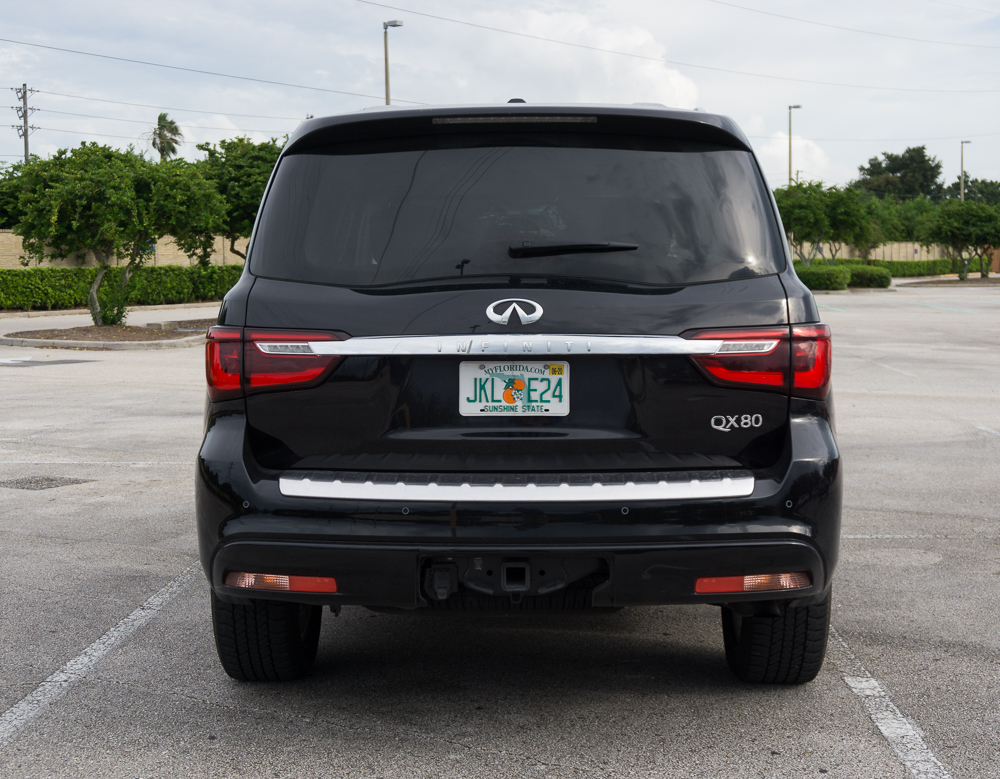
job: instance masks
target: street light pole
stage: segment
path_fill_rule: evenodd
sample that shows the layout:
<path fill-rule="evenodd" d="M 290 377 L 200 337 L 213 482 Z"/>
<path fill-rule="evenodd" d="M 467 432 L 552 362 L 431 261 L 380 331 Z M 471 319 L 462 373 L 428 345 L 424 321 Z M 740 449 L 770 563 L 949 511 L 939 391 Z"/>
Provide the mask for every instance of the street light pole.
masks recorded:
<path fill-rule="evenodd" d="M 383 22 L 384 36 L 385 74 L 385 99 L 386 105 L 390 105 L 390 88 L 389 65 L 388 42 L 388 27 L 399 27 L 403 26 L 403 22 L 398 20 Z"/>
<path fill-rule="evenodd" d="M 961 155 L 960 194 L 960 200 L 965 201 L 964 172 L 964 145 L 972 142 L 964 140 L 960 143 Z"/>
<path fill-rule="evenodd" d="M 792 176 L 792 109 L 801 109 L 802 105 L 791 105 L 787 107 L 789 108 L 788 121 L 789 128 L 788 130 L 789 144 L 788 155 L 789 159 L 788 168 L 788 183 L 790 187 L 793 181 Z"/>

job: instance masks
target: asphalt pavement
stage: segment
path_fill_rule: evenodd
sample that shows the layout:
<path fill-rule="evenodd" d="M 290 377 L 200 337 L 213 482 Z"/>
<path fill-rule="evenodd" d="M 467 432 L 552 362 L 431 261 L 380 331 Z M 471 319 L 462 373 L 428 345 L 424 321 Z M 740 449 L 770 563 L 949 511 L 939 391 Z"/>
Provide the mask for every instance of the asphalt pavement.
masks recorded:
<path fill-rule="evenodd" d="M 206 582 L 196 565 L 193 493 L 194 461 L 201 435 L 204 372 L 201 348 L 120 352 L 0 347 L 0 757 L 0 777 L 812 777 L 1000 777 L 1000 291 L 902 288 L 897 291 L 817 296 L 824 320 L 833 328 L 837 423 L 846 476 L 844 533 L 827 663 L 814 683 L 788 689 L 736 682 L 724 662 L 718 609 L 698 606 L 626 609 L 610 615 L 460 620 L 375 614 L 357 607 L 326 615 L 317 663 L 309 677 L 292 684 L 240 684 L 225 676 L 214 653 Z M 69 317 L 0 320 L 0 332 L 76 325 Z M 212 316 L 201 307 L 134 314 L 132 323 Z"/>

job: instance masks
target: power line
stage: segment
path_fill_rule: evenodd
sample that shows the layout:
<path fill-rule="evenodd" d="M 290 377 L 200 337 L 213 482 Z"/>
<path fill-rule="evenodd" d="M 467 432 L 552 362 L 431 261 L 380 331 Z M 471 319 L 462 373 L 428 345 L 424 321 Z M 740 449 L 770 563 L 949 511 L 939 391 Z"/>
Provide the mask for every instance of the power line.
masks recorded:
<path fill-rule="evenodd" d="M 147 104 L 140 104 L 129 102 L 52 92 L 45 90 L 36 90 L 37 93 L 73 99 L 101 102 L 137 107 L 150 108 L 163 111 L 173 111 L 197 113 L 245 118 L 256 118 L 280 120 L 289 120 L 302 121 L 302 117 L 288 117 L 264 115 L 252 115 L 237 113 L 159 106 Z"/>
<path fill-rule="evenodd" d="M 97 133 L 59 128 L 38 127 L 37 129 L 47 131 L 69 133 L 91 136 L 102 137 L 125 139 L 138 142 L 142 141 L 141 136 L 125 136 L 102 133 Z M 192 141 L 178 140 L 179 143 L 190 144 L 195 143 Z"/>
<path fill-rule="evenodd" d="M 964 138 L 970 138 L 991 137 L 1000 135 L 1000 132 L 978 134 L 965 134 L 953 136 L 894 138 L 807 138 L 793 135 L 793 140 L 810 141 L 836 142 L 922 142 L 940 140 L 956 140 Z M 787 142 L 787 135 L 779 136 L 748 135 L 747 138 L 772 140 L 777 137 L 783 142 Z"/>
<path fill-rule="evenodd" d="M 148 126 L 152 126 L 148 120 L 139 120 L 100 116 L 67 112 L 50 109 L 37 109 L 47 113 L 66 115 L 86 118 L 143 124 Z M 177 125 L 180 127 L 186 129 L 221 130 L 236 132 L 249 132 L 286 134 L 288 131 L 262 130 L 246 129 L 219 127 L 209 127 L 193 125 Z"/>
<path fill-rule="evenodd" d="M 382 100 L 382 96 L 377 96 L 340 90 L 288 83 L 222 73 L 166 64 L 138 60 L 59 47 L 10 39 L 0 38 L 0 42 L 3 42 L 61 52 L 106 59 L 116 61 L 219 77 L 292 88 Z M 414 101 L 398 100 L 397 102 L 409 103 L 419 105 L 427 105 Z"/>
<path fill-rule="evenodd" d="M 967 90 L 877 86 L 823 81 L 768 74 L 702 65 L 621 51 L 529 34 L 412 10 L 407 8 L 366 0 L 354 0 L 360 3 L 485 30 L 582 49 L 685 67 L 744 76 L 789 82 L 857 89 L 920 93 L 955 94 L 990 94 L 1000 92 L 1000 89 Z"/>
<path fill-rule="evenodd" d="M 992 15 L 996 15 L 997 11 L 988 11 L 984 9 L 959 4 L 950 2 L 946 2 L 946 0 L 928 0 L 931 2 L 954 7 Z"/>
<path fill-rule="evenodd" d="M 707 2 L 755 13 L 797 22 L 805 24 L 861 34 L 895 39 L 912 42 L 959 47 L 986 49 L 1000 49 L 998 45 L 972 44 L 951 42 L 916 38 L 852 28 L 804 19 L 749 7 L 721 0 L 706 0 Z"/>

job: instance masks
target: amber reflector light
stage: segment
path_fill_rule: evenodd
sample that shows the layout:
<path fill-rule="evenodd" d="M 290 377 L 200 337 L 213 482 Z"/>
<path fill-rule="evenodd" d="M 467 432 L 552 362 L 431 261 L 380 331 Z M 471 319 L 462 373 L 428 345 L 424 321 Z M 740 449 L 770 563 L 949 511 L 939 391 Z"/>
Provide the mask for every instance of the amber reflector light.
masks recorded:
<path fill-rule="evenodd" d="M 695 585 L 695 593 L 731 593 L 782 590 L 805 588 L 811 586 L 811 578 L 808 572 L 801 572 L 751 575 L 743 576 L 713 577 L 698 578 Z"/>
<path fill-rule="evenodd" d="M 233 587 L 257 590 L 291 592 L 318 593 L 337 593 L 336 579 L 329 577 L 300 576 L 239 572 L 228 572 L 225 578 L 225 585 Z"/>

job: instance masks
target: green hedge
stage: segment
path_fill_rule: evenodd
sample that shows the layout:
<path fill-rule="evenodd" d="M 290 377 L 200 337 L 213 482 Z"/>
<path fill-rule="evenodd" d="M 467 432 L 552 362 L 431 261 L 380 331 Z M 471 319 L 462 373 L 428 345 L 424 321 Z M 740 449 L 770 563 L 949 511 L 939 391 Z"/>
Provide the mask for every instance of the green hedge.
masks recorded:
<path fill-rule="evenodd" d="M 870 262 L 870 267 L 879 267 L 887 269 L 892 277 L 932 276 L 958 272 L 951 259 L 942 259 L 938 260 L 874 260 Z M 835 262 L 835 267 L 847 266 L 852 267 L 865 266 L 864 260 L 854 258 L 838 258 Z M 811 267 L 825 266 L 825 261 L 816 259 Z M 804 267 L 799 260 L 795 260 L 794 265 L 797 272 Z"/>
<path fill-rule="evenodd" d="M 872 266 L 888 269 L 892 277 L 932 276 L 953 273 L 951 259 L 940 259 L 938 260 L 919 260 L 885 261 L 881 260 L 873 261 Z"/>
<path fill-rule="evenodd" d="M 847 286 L 858 288 L 887 288 L 891 286 L 892 280 L 889 270 L 883 267 L 857 265 L 849 267 L 850 278 Z"/>
<path fill-rule="evenodd" d="M 809 267 L 797 268 L 796 271 L 799 278 L 810 290 L 843 290 L 847 288 L 851 275 L 851 268 L 823 265 L 814 265 Z"/>
<path fill-rule="evenodd" d="M 243 269 L 242 265 L 214 266 L 207 268 L 197 266 L 159 266 L 142 268 L 134 274 L 130 282 L 129 305 L 151 305 L 176 304 L 207 300 L 220 300 L 239 278 Z M 97 271 L 93 268 L 31 268 L 23 270 L 0 270 L 0 309 L 31 310 L 48 310 L 86 307 L 89 290 Z M 122 272 L 122 268 L 111 268 L 107 273 L 101 289 L 102 306 L 105 298 L 118 283 Z"/>

